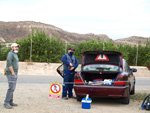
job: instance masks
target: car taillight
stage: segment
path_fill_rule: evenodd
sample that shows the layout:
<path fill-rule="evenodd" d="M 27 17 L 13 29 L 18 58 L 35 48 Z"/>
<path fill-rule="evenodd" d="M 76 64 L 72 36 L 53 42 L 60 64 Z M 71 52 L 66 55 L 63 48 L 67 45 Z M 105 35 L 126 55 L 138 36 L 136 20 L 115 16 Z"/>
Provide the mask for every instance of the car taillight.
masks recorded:
<path fill-rule="evenodd" d="M 122 75 L 119 75 L 114 82 L 114 85 L 117 86 L 123 86 L 127 84 L 127 77 Z"/>
<path fill-rule="evenodd" d="M 114 85 L 125 85 L 127 83 L 123 81 L 116 81 L 115 80 Z"/>
<path fill-rule="evenodd" d="M 74 81 L 76 85 L 77 83 L 77 85 L 81 83 L 83 84 L 84 83 L 79 74 L 76 74 L 75 77 Z"/>

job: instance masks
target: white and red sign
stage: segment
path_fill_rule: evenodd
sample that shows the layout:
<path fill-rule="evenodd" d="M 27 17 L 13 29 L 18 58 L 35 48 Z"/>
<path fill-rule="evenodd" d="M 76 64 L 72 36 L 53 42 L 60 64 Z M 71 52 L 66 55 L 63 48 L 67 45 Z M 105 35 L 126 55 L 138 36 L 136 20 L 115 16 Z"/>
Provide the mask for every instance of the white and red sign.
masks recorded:
<path fill-rule="evenodd" d="M 58 83 L 54 83 L 52 82 L 50 86 L 50 90 L 49 94 L 50 92 L 49 97 L 57 98 L 60 98 L 61 91 L 62 89 L 62 85 Z"/>
<path fill-rule="evenodd" d="M 109 60 L 106 54 L 98 54 L 95 60 L 96 61 L 109 61 Z"/>

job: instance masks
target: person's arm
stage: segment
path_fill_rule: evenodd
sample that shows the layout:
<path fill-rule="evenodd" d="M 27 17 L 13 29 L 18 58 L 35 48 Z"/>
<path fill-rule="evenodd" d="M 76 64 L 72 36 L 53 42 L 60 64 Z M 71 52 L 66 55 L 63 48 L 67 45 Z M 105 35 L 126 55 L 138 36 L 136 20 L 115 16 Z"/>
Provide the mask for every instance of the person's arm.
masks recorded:
<path fill-rule="evenodd" d="M 61 59 L 61 61 L 65 64 L 70 65 L 72 67 L 73 66 L 72 63 L 68 62 L 67 60 L 67 56 L 65 54 Z"/>
<path fill-rule="evenodd" d="M 71 68 L 70 70 L 75 70 L 78 66 L 78 62 L 75 56 L 75 63 Z"/>
<path fill-rule="evenodd" d="M 10 66 L 9 69 L 11 71 L 12 75 L 15 75 L 15 73 L 12 66 Z"/>
<path fill-rule="evenodd" d="M 12 75 L 15 75 L 15 73 L 13 69 L 12 64 L 13 54 L 12 53 L 8 53 L 7 60 L 7 64 L 9 68 L 9 70 L 10 70 Z"/>
<path fill-rule="evenodd" d="M 75 56 L 75 65 L 73 67 L 76 69 L 78 66 L 78 62 Z"/>

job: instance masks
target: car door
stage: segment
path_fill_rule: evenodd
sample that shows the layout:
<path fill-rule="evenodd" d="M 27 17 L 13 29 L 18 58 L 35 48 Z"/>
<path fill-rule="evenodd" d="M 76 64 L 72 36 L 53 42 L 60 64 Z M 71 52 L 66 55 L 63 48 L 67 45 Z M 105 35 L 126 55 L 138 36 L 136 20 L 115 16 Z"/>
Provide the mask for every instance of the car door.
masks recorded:
<path fill-rule="evenodd" d="M 63 76 L 63 64 L 62 64 L 56 69 L 58 73 L 62 78 Z"/>
<path fill-rule="evenodd" d="M 128 72 L 129 81 L 130 85 L 130 90 L 132 90 L 134 85 L 134 77 L 132 71 L 129 66 L 127 62 L 125 62 L 126 68 L 127 73 Z"/>
<path fill-rule="evenodd" d="M 62 78 L 63 76 L 63 64 L 62 64 L 56 69 L 58 73 Z M 79 64 L 75 71 L 76 74 L 78 72 L 81 71 L 81 64 Z"/>

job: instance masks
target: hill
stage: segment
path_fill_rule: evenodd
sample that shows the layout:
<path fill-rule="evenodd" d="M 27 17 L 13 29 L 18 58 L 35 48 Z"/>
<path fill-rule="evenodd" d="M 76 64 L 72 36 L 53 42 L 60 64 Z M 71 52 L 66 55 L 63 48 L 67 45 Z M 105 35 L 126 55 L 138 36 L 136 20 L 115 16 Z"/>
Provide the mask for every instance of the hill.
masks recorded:
<path fill-rule="evenodd" d="M 83 40 L 88 41 L 92 39 L 96 39 L 99 38 L 103 41 L 106 42 L 110 40 L 115 44 L 120 44 L 120 43 L 124 44 L 137 45 L 138 42 L 140 41 L 142 45 L 146 45 L 145 44 L 148 39 L 150 43 L 150 38 L 147 38 L 139 36 L 133 36 L 121 39 L 115 40 L 110 39 L 107 35 L 103 34 L 96 35 L 92 33 L 86 34 L 81 34 L 68 32 L 60 28 L 56 27 L 52 25 L 42 23 L 38 22 L 28 21 L 21 21 L 19 22 L 0 22 L 0 42 L 15 42 L 17 38 L 18 39 L 26 37 L 31 33 L 33 27 L 36 30 L 43 30 L 51 39 L 51 36 L 53 36 L 63 41 L 63 42 L 67 41 L 69 43 L 79 43 Z"/>
<path fill-rule="evenodd" d="M 132 45 L 138 45 L 136 44 L 140 43 L 142 43 L 140 44 L 144 46 L 148 40 L 150 43 L 150 37 L 148 38 L 143 37 L 139 36 L 131 36 L 131 37 L 119 39 L 114 41 L 117 43 L 127 44 Z"/>
<path fill-rule="evenodd" d="M 45 32 L 49 37 L 53 36 L 57 38 L 58 38 L 64 42 L 67 41 L 70 43 L 79 43 L 83 40 L 88 40 L 100 38 L 101 40 L 106 41 L 110 40 L 110 38 L 106 35 L 103 34 L 97 35 L 91 33 L 89 34 L 83 34 L 71 33 L 61 29 L 52 25 L 50 25 L 38 22 L 28 21 L 23 21 L 21 22 L 0 22 L 0 40 L 3 42 L 13 42 L 17 39 L 24 38 L 24 37 L 28 37 L 28 34 L 31 33 L 32 29 L 32 28 L 41 30 L 45 31 Z"/>

